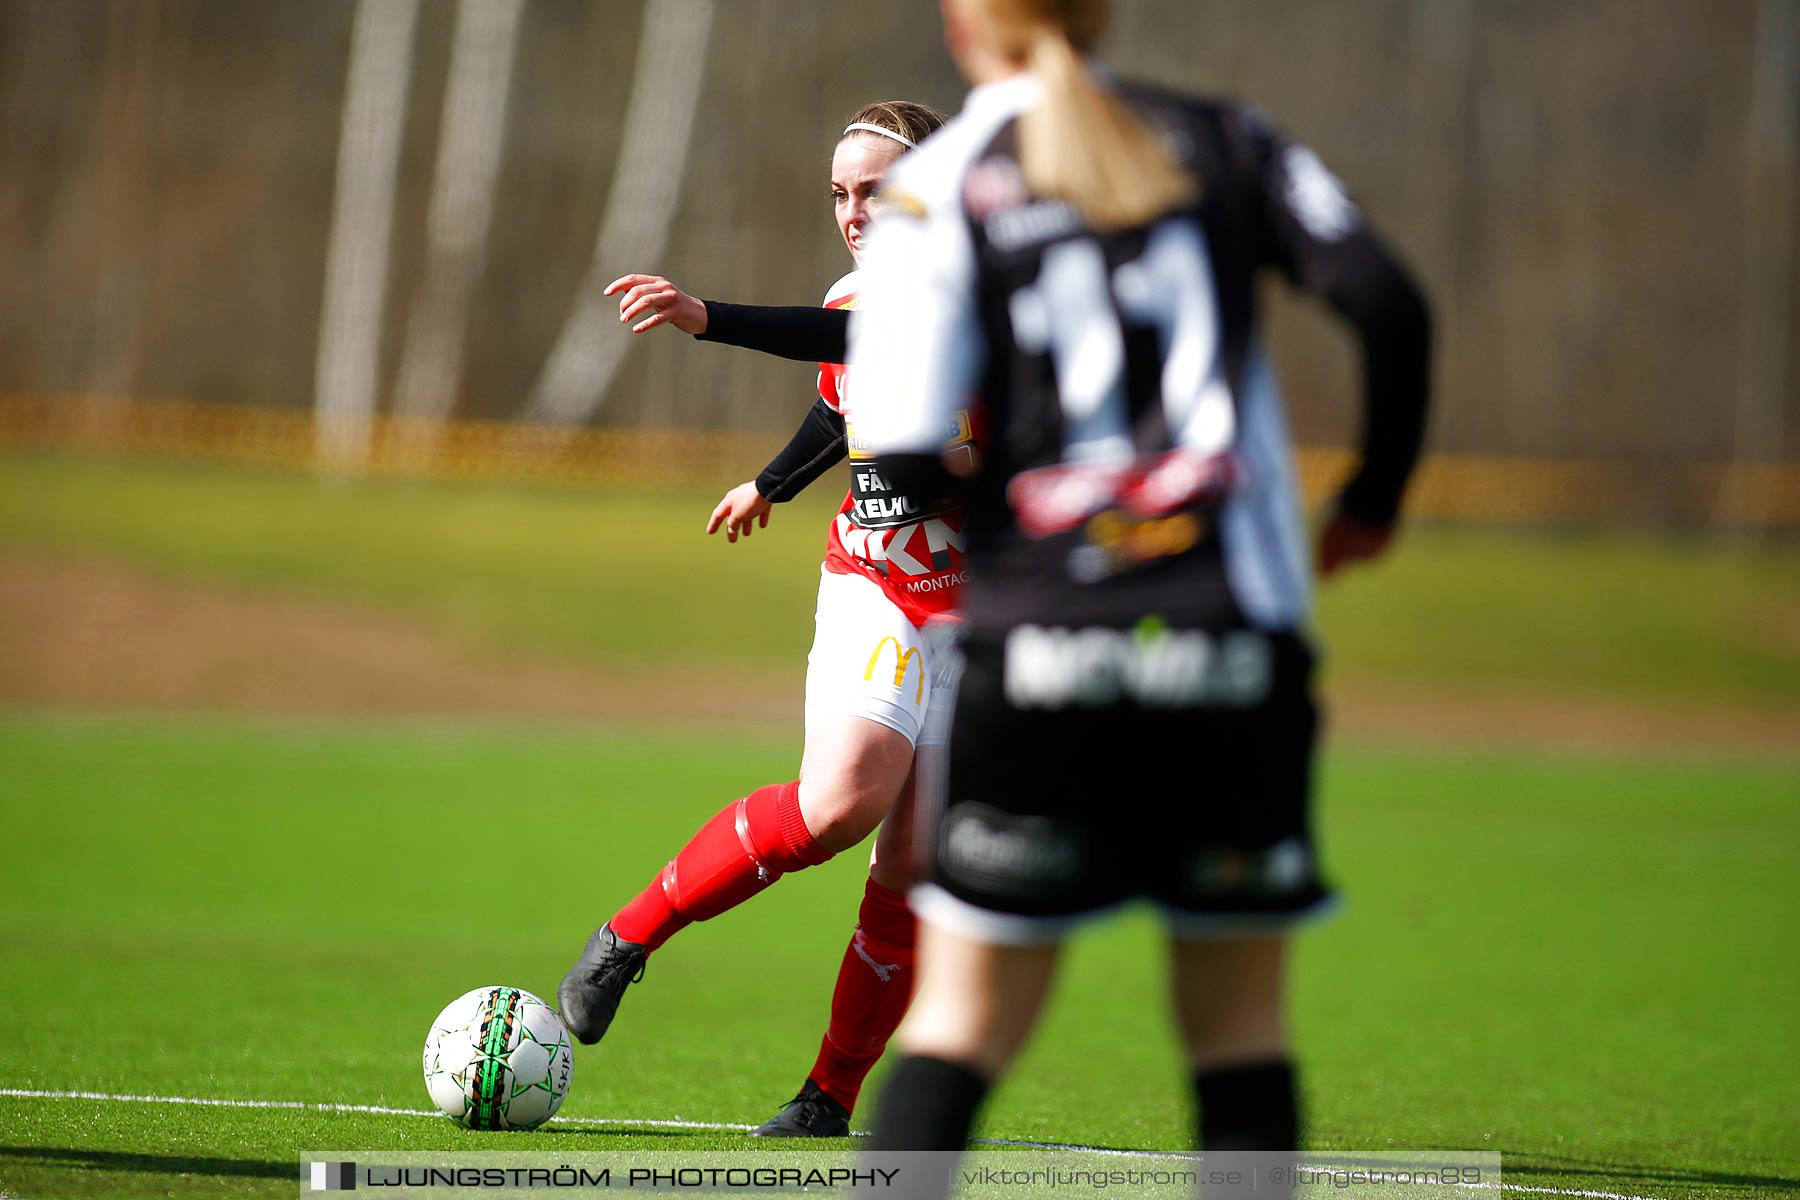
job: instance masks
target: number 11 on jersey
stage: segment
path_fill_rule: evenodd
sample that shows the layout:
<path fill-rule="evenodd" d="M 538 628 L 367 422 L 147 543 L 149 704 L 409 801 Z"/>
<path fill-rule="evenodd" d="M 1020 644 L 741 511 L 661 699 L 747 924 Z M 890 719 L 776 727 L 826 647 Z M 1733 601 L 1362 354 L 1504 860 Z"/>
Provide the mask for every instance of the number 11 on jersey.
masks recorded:
<path fill-rule="evenodd" d="M 1143 254 L 1109 272 L 1101 242 L 1089 237 L 1056 244 L 1045 251 L 1037 281 L 1015 292 L 1008 305 L 1017 345 L 1029 352 L 1051 354 L 1064 421 L 1063 462 L 1088 463 L 1130 459 L 1134 452 L 1126 390 L 1125 320 L 1154 328 L 1158 333 L 1160 395 L 1172 447 L 1210 456 L 1227 451 L 1235 434 L 1235 416 L 1220 353 L 1220 332 L 1209 261 L 1195 223 L 1179 218 L 1162 221 L 1150 231 Z"/>

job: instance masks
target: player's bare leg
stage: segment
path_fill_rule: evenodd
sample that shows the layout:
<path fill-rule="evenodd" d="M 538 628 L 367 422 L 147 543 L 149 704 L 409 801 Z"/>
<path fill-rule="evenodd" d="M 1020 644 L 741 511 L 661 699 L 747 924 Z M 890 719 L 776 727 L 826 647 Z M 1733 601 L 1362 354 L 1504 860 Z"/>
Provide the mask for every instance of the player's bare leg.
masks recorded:
<path fill-rule="evenodd" d="M 1199 940 L 1171 939 L 1173 1003 L 1191 1069 L 1202 1072 L 1285 1057 L 1288 1049 L 1283 1007 L 1287 939 L 1283 935 Z"/>
<path fill-rule="evenodd" d="M 961 1150 L 990 1084 L 1002 1074 L 1027 1039 L 1041 1011 L 1060 954 L 1060 945 L 1010 946 L 982 942 L 925 922 L 921 928 L 921 976 L 911 1012 L 898 1036 L 907 1056 L 895 1067 L 885 1086 L 869 1146 L 875 1150 Z"/>
<path fill-rule="evenodd" d="M 896 803 L 877 831 L 857 924 L 843 957 L 832 994 L 830 1020 L 814 1064 L 798 1093 L 783 1109 L 752 1134 L 761 1137 L 846 1137 L 861 1087 L 906 1012 L 913 984 L 917 924 L 904 894 L 912 882 L 916 859 L 914 815 L 920 759 L 942 747 L 922 746 Z"/>
<path fill-rule="evenodd" d="M 942 753 L 942 746 L 925 746 L 915 751 L 913 768 L 909 773 L 891 811 L 877 830 L 870 854 L 869 878 L 883 887 L 903 893 L 915 883 L 918 862 L 916 824 L 920 775 L 919 764 L 929 755 Z"/>
<path fill-rule="evenodd" d="M 1173 996 L 1178 1025 L 1186 1048 L 1198 1102 L 1200 1146 L 1206 1151 L 1296 1151 L 1299 1129 L 1296 1074 L 1289 1056 L 1284 1011 L 1287 938 L 1279 934 L 1247 937 L 1171 941 Z M 1284 1194 L 1278 1181 L 1273 1191 L 1264 1186 L 1252 1193 L 1263 1196 Z"/>
<path fill-rule="evenodd" d="M 888 726 L 854 715 L 818 720 L 809 725 L 799 780 L 799 809 L 812 836 L 832 855 L 853 847 L 875 830 L 895 807 L 912 773 L 914 753 L 912 740 Z"/>
<path fill-rule="evenodd" d="M 1060 943 L 1020 946 L 992 944 L 929 923 L 921 923 L 920 938 L 922 968 L 911 1012 L 898 1037 L 908 1055 L 925 1055 L 968 1065 L 989 1080 L 1002 1074 L 1026 1040 L 1039 1015 L 1060 954 Z"/>

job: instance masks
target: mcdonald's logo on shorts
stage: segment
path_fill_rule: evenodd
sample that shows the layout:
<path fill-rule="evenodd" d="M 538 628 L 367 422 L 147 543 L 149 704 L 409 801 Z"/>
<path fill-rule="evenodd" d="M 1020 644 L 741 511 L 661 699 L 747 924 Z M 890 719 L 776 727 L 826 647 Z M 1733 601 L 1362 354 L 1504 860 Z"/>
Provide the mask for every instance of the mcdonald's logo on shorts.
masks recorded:
<path fill-rule="evenodd" d="M 887 635 L 878 642 L 869 659 L 864 675 L 865 681 L 872 681 L 877 664 L 885 647 L 892 643 L 895 652 L 896 662 L 893 680 L 893 686 L 902 690 L 908 669 L 919 648 L 903 648 L 895 636 Z M 922 703 L 925 684 L 925 669 L 921 662 L 916 692 L 916 703 Z"/>

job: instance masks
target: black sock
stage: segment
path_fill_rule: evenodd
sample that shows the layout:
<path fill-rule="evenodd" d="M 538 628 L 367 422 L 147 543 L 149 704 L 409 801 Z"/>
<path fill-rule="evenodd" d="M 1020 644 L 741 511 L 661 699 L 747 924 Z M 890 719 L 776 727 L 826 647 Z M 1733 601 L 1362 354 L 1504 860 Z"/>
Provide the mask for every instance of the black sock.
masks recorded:
<path fill-rule="evenodd" d="M 1296 1074 L 1292 1061 L 1282 1059 L 1265 1062 L 1197 1072 L 1193 1079 L 1199 1108 L 1200 1147 L 1204 1151 L 1292 1151 L 1298 1148 L 1299 1122 Z"/>
<path fill-rule="evenodd" d="M 969 1067 L 929 1057 L 908 1056 L 893 1068 L 878 1099 L 873 1130 L 865 1148 L 874 1151 L 963 1150 L 989 1084 Z"/>

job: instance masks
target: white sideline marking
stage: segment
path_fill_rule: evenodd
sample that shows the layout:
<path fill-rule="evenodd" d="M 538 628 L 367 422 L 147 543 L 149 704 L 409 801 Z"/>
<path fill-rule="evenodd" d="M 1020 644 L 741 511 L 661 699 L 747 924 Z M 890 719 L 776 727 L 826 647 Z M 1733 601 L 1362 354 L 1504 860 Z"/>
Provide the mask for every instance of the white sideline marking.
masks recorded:
<path fill-rule="evenodd" d="M 0 1088 L 0 1097 L 51 1099 L 71 1099 L 231 1108 L 294 1110 L 440 1118 L 444 1115 L 438 1111 L 363 1104 L 213 1098 L 124 1094 L 83 1091 L 66 1091 Z M 559 1123 L 610 1126 L 635 1126 L 726 1131 L 749 1131 L 757 1126 L 661 1119 L 642 1119 L 587 1118 L 560 1116 L 553 1119 Z"/>
<path fill-rule="evenodd" d="M 1577 1189 L 1563 1189 L 1523 1185 L 1483 1183 L 1460 1183 L 1455 1185 L 1476 1190 L 1501 1190 L 1511 1192 L 1537 1193 L 1573 1197 L 1599 1198 L 1597 1200 L 1660 1200 L 1657 1198 L 1593 1190 Z"/>
<path fill-rule="evenodd" d="M 67 1099 L 212 1107 L 401 1115 L 444 1119 L 439 1111 L 361 1104 L 121 1094 L 100 1092 L 0 1088 L 0 1097 L 39 1099 Z M 600 1126 L 637 1127 L 746 1132 L 758 1127 L 746 1124 L 689 1121 L 672 1119 L 630 1119 L 557 1116 L 552 1123 Z M 1139 1157 L 1182 1157 L 1181 1152 L 1118 1149 L 1078 1144 L 991 1138 L 971 1139 L 978 1144 L 1054 1150 L 1110 1156 Z M 1586 1200 L 1659 1200 L 1663 1198 L 1585 1189 L 1569 1189 L 1501 1183 L 1456 1184 L 1474 1190 L 1495 1190 L 1582 1198 Z"/>

